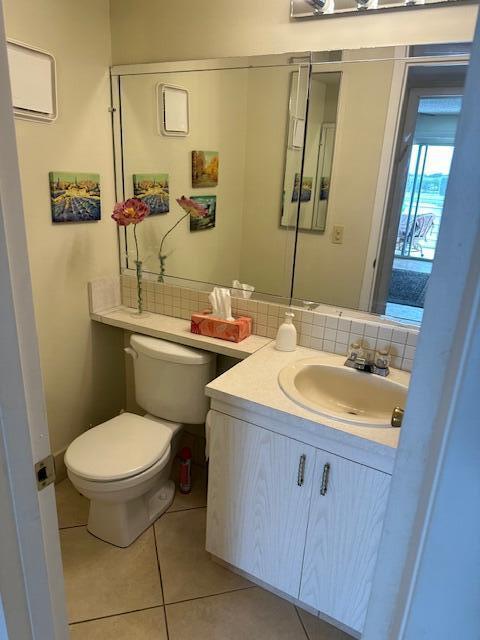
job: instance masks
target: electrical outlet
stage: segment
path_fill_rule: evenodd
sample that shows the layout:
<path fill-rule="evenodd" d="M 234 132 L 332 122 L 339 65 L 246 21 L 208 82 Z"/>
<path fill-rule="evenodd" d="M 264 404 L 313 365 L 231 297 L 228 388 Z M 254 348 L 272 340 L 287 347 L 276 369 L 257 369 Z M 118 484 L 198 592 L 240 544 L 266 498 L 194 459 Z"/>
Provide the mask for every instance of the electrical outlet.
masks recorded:
<path fill-rule="evenodd" d="M 332 243 L 337 244 L 343 244 L 344 234 L 344 226 L 340 225 L 335 225 L 333 226 L 332 237 Z"/>

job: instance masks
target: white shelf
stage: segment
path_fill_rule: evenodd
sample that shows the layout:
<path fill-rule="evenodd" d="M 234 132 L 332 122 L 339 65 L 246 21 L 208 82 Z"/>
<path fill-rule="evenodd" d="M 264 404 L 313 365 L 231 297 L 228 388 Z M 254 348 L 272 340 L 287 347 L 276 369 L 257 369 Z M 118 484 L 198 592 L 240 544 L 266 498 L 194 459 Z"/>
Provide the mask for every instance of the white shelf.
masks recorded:
<path fill-rule="evenodd" d="M 134 316 L 134 309 L 123 306 L 108 310 L 89 314 L 92 320 L 123 329 L 167 340 L 173 342 L 240 359 L 244 359 L 251 355 L 271 342 L 270 338 L 253 335 L 238 343 L 230 342 L 191 333 L 189 320 L 181 319 L 149 312 L 143 317 Z"/>

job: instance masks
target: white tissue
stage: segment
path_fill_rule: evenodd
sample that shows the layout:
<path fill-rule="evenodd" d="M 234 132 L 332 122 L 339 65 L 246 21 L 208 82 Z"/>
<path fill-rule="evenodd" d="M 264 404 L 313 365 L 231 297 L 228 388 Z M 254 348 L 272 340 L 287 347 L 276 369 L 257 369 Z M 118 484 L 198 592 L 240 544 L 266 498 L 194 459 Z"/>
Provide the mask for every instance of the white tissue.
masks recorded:
<path fill-rule="evenodd" d="M 241 283 L 237 280 L 232 281 L 232 286 L 231 293 L 232 297 L 247 299 L 250 298 L 255 289 L 253 286 L 245 283 Z"/>
<path fill-rule="evenodd" d="M 209 300 L 212 307 L 212 314 L 217 318 L 230 321 L 235 320 L 231 314 L 231 299 L 230 290 L 226 288 L 215 287 L 209 295 Z"/>

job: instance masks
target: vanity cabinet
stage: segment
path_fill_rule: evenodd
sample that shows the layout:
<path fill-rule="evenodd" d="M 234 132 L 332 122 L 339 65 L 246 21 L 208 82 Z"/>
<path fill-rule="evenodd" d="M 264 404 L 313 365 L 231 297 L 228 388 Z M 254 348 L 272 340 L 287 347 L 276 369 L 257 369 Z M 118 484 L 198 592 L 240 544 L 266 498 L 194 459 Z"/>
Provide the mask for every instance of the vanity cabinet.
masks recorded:
<path fill-rule="evenodd" d="M 236 418 L 213 410 L 211 414 L 207 533 L 207 548 L 209 552 L 241 570 L 351 628 L 360 632 L 363 628 L 391 477 L 387 474 Z"/>
<path fill-rule="evenodd" d="M 299 600 L 355 630 L 362 630 L 365 618 L 389 490 L 390 476 L 379 471 L 318 449 L 316 451 L 312 493 Z"/>
<path fill-rule="evenodd" d="M 240 420 L 212 411 L 213 416 L 209 444 L 210 459 L 209 474 L 206 547 L 209 552 L 236 567 L 294 597 L 298 597 L 301 575 L 311 491 L 315 450 L 311 447 Z"/>

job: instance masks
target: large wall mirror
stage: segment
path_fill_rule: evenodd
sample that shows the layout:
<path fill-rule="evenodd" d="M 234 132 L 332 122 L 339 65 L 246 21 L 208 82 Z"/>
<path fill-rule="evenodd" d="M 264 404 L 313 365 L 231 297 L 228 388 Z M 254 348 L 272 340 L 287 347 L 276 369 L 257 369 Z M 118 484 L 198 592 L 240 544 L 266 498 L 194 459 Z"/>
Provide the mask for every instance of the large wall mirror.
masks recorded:
<path fill-rule="evenodd" d="M 380 48 L 227 60 L 141 65 L 113 68 L 112 79 L 116 111 L 115 126 L 118 199 L 137 195 L 151 204 L 153 213 L 137 230 L 145 271 L 160 274 L 158 254 L 163 237 L 179 222 L 164 241 L 165 281 L 209 283 L 231 286 L 234 280 L 254 286 L 256 296 L 274 296 L 301 304 L 312 303 L 359 310 L 409 321 L 420 322 L 440 225 L 468 61 L 468 44 Z M 162 98 L 165 86 L 184 95 L 182 118 L 188 120 L 182 133 L 170 136 L 161 125 L 169 107 Z M 183 194 L 206 206 L 210 216 L 202 220 L 184 218 L 175 200 Z M 122 269 L 133 269 L 134 248 L 129 229 L 120 232 Z"/>
<path fill-rule="evenodd" d="M 159 273 L 158 251 L 162 239 L 183 214 L 175 199 L 183 195 L 210 206 L 213 218 L 203 227 L 187 217 L 165 238 L 164 247 L 166 277 L 176 282 L 197 281 L 231 287 L 234 280 L 254 286 L 257 293 L 290 298 L 295 240 L 295 222 L 289 229 L 280 226 L 286 145 L 290 120 L 287 105 L 293 75 L 300 76 L 303 105 L 305 111 L 309 77 L 309 66 L 290 62 L 286 57 L 258 61 L 260 66 L 251 66 L 248 60 L 235 62 L 235 68 L 219 68 L 224 62 L 213 63 L 211 69 L 141 73 L 120 76 L 118 89 L 121 118 L 122 180 L 120 197 L 134 196 L 135 183 L 140 181 L 149 193 L 153 213 L 138 229 L 138 237 L 145 270 L 152 273 Z M 157 88 L 166 84 L 184 89 L 188 94 L 189 134 L 184 136 L 165 136 L 157 125 L 163 109 Z M 300 137 L 300 151 L 291 161 L 289 169 L 294 174 L 302 174 L 303 132 Z M 124 248 L 131 268 L 133 248 L 130 235 L 125 234 L 127 243 Z M 164 201 L 156 213 L 155 196 L 161 188 Z M 216 175 L 208 175 L 209 165 L 213 160 Z"/>

